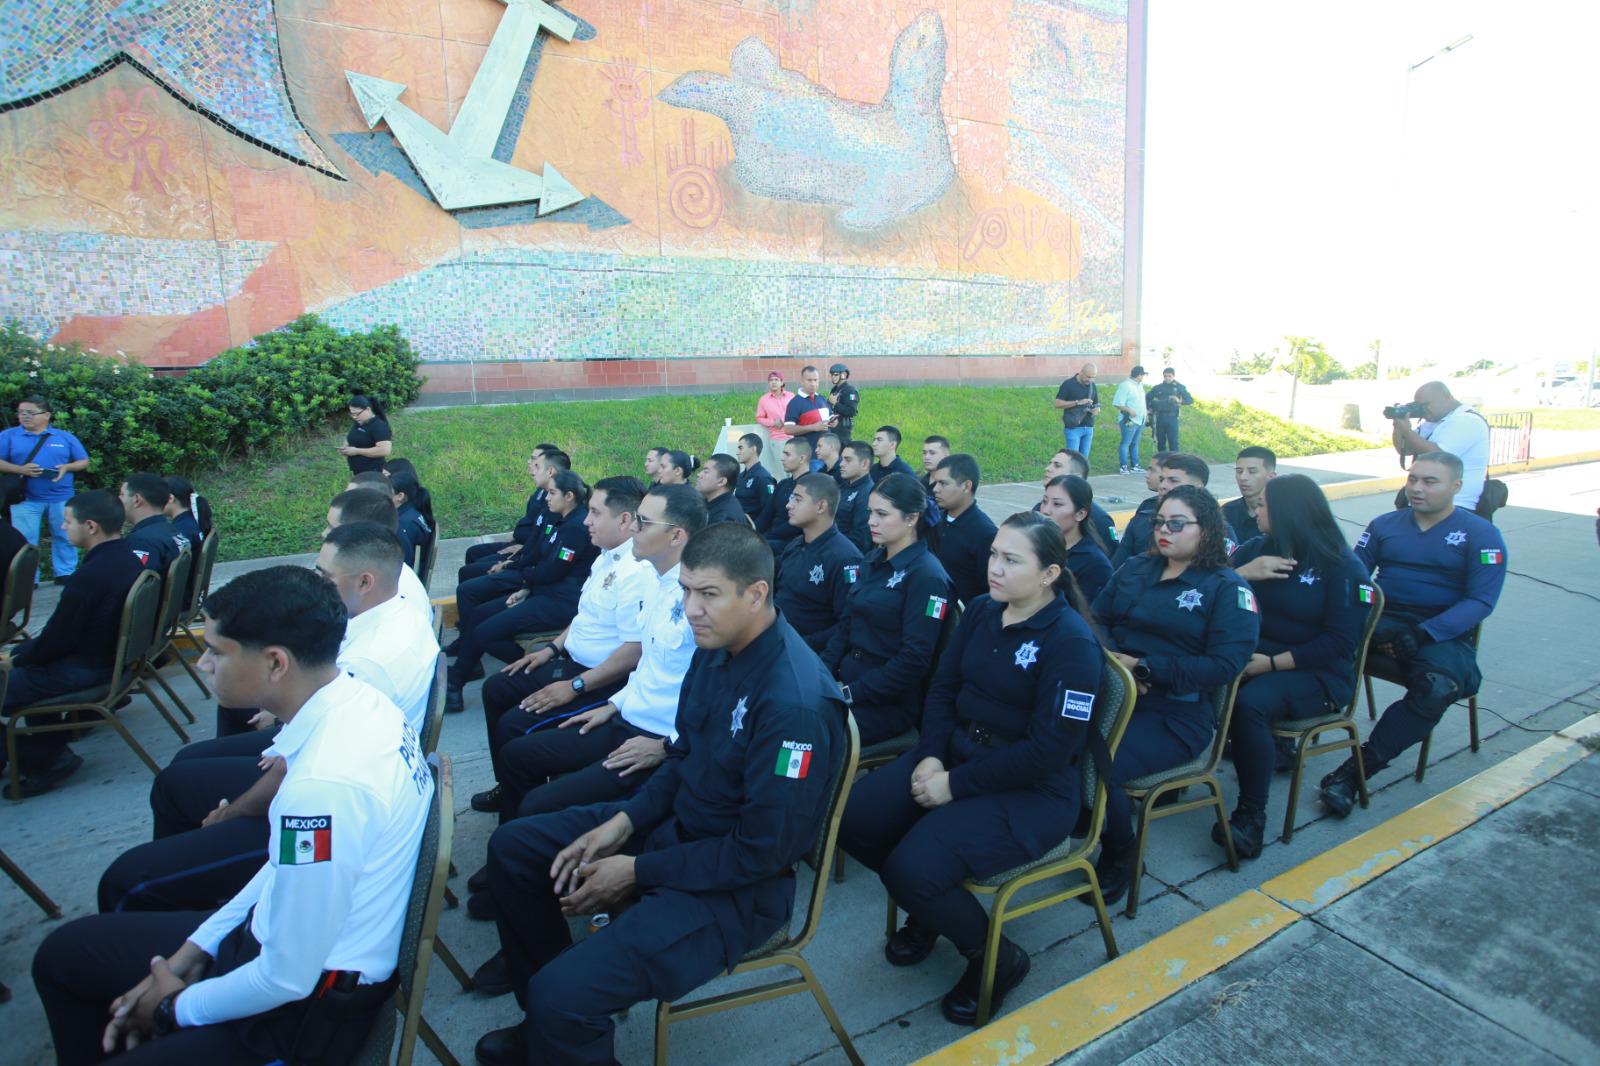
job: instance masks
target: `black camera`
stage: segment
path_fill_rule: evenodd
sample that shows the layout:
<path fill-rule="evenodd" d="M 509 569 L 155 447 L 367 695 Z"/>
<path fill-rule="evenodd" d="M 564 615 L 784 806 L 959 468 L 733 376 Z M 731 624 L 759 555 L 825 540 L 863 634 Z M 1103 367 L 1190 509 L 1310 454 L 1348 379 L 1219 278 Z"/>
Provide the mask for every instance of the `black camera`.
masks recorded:
<path fill-rule="evenodd" d="M 1392 405 L 1383 409 L 1383 417 L 1392 420 L 1403 419 L 1426 418 L 1427 412 L 1424 404 L 1413 402 Z"/>

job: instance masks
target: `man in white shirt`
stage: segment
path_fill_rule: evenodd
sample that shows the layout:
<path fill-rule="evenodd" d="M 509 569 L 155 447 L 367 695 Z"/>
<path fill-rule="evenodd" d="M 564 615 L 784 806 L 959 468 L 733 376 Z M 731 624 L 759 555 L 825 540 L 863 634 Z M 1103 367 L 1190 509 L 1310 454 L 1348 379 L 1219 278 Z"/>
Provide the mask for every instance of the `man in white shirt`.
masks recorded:
<path fill-rule="evenodd" d="M 280 742 L 268 728 L 246 734 L 188 745 L 158 776 L 150 794 L 155 839 L 125 851 L 102 875 L 98 891 L 100 910 L 185 910 L 210 908 L 236 891 L 257 864 L 270 836 L 266 812 L 286 773 Z M 400 600 L 395 590 L 397 574 L 405 569 L 397 535 L 373 522 L 343 524 L 329 533 L 318 559 L 317 571 L 332 584 L 345 606 L 349 619 L 337 658 L 339 669 L 366 682 L 402 709 L 412 730 L 421 735 L 439 650 L 430 625 Z"/>
<path fill-rule="evenodd" d="M 1119 412 L 1118 423 L 1121 434 L 1119 445 L 1119 461 L 1120 473 L 1125 474 L 1142 472 L 1139 462 L 1139 448 L 1141 437 L 1147 418 L 1147 398 L 1142 382 L 1146 374 L 1144 367 L 1135 365 L 1130 371 L 1128 378 L 1120 383 L 1114 395 L 1113 404 Z"/>
<path fill-rule="evenodd" d="M 1424 420 L 1413 431 L 1409 417 L 1392 419 L 1392 441 L 1402 458 L 1440 451 L 1460 457 L 1463 467 L 1461 487 L 1453 502 L 1457 508 L 1476 510 L 1486 480 L 1490 446 L 1490 430 L 1486 419 L 1473 408 L 1458 401 L 1443 382 L 1433 381 L 1419 386 L 1414 395 L 1415 404 L 1424 411 Z"/>
<path fill-rule="evenodd" d="M 398 517 L 391 498 L 372 487 L 349 490 L 333 499 L 327 517 L 327 526 L 322 533 L 324 537 L 333 529 L 345 524 L 356 522 L 373 522 L 392 531 L 397 529 Z M 397 592 L 402 601 L 422 614 L 431 628 L 433 621 L 433 608 L 429 594 L 413 570 L 405 567 L 398 579 Z"/>
<path fill-rule="evenodd" d="M 322 1064 L 352 1062 L 374 1021 L 391 1007 L 401 936 L 434 785 L 412 730 L 395 704 L 371 687 L 341 671 L 335 662 L 347 615 L 332 584 L 301 567 L 276 567 L 247 574 L 208 596 L 205 611 L 206 652 L 200 663 L 222 700 L 267 709 L 286 724 L 277 742 L 290 768 L 270 808 L 271 835 L 265 862 L 246 887 L 214 913 L 104 914 L 74 920 L 49 935 L 34 956 L 33 977 L 49 1022 L 59 1064 L 75 1066 L 133 1047 L 119 1062 L 241 1064 L 276 1060 Z"/>

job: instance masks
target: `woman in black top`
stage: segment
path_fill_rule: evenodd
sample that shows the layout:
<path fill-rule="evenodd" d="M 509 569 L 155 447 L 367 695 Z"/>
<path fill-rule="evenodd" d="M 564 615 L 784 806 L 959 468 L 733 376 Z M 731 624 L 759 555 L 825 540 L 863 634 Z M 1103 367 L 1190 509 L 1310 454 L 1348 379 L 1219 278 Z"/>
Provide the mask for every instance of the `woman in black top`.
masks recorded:
<path fill-rule="evenodd" d="M 356 474 L 371 470 L 381 470 L 392 449 L 392 435 L 383 406 L 377 400 L 359 394 L 351 397 L 348 408 L 354 424 L 347 434 L 346 444 L 339 447 L 340 453 L 345 456 L 351 473 Z"/>
<path fill-rule="evenodd" d="M 1348 546 L 1321 488 L 1304 475 L 1283 475 L 1269 481 L 1256 520 L 1263 535 L 1241 544 L 1230 560 L 1237 574 L 1249 581 L 1261 612 L 1260 640 L 1244 671 L 1246 679 L 1238 694 L 1231 731 L 1233 758 L 1240 785 L 1239 802 L 1230 819 L 1236 851 L 1250 859 L 1260 854 L 1265 828 L 1265 811 L 1276 755 L 1271 726 L 1281 719 L 1316 717 L 1348 704 L 1356 689 L 1354 659 L 1374 594 L 1367 571 Z M 1214 838 L 1221 844 L 1220 827 L 1214 828 Z"/>
<path fill-rule="evenodd" d="M 191 483 L 182 477 L 170 476 L 164 479 L 171 494 L 164 512 L 180 534 L 190 541 L 191 551 L 198 555 L 203 540 L 210 534 L 212 527 L 212 517 L 209 502 L 202 496 L 198 494 Z"/>
<path fill-rule="evenodd" d="M 691 477 L 700 464 L 694 456 L 680 450 L 669 450 L 659 458 L 656 470 L 656 484 L 691 484 Z"/>
<path fill-rule="evenodd" d="M 863 561 L 847 597 L 845 614 L 822 653 L 823 662 L 841 683 L 858 723 L 863 744 L 872 744 L 898 736 L 916 726 L 922 707 L 924 688 L 941 630 L 957 601 L 949 576 L 923 540 L 926 494 L 913 475 L 892 474 L 877 483 L 870 494 L 868 524 L 874 548 Z"/>
<path fill-rule="evenodd" d="M 1088 481 L 1076 475 L 1061 475 L 1050 480 L 1046 486 L 1039 512 L 1055 521 L 1061 530 L 1068 549 L 1067 564 L 1086 600 L 1091 603 L 1109 580 L 1113 571 L 1108 551 L 1090 517 L 1093 509 L 1093 491 Z"/>
<path fill-rule="evenodd" d="M 918 746 L 855 785 L 841 825 L 840 846 L 879 874 L 892 897 L 908 914 L 906 925 L 889 939 L 885 953 L 892 965 L 907 966 L 924 960 L 941 934 L 970 960 L 966 972 L 941 1003 L 945 1017 L 958 1024 L 975 1024 L 987 919 L 984 909 L 961 885 L 966 878 L 990 876 L 1039 858 L 1066 838 L 1082 806 L 1080 767 L 1105 660 L 1087 619 L 1071 607 L 1063 592 L 1071 580 L 1062 541 L 1050 520 L 1030 512 L 1009 517 L 994 537 L 987 567 L 989 593 L 969 603 L 929 689 Z M 1002 939 L 993 994 L 994 1011 L 1028 971 L 1028 953 L 1011 941 Z"/>

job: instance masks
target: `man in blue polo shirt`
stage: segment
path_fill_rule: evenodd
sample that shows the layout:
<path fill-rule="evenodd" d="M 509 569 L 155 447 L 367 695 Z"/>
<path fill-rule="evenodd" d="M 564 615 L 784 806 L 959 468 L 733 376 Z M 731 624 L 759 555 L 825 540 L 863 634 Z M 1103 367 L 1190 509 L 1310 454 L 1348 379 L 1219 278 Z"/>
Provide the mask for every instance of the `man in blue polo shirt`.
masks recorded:
<path fill-rule="evenodd" d="M 790 400 L 784 417 L 785 423 L 783 431 L 791 436 L 806 436 L 828 432 L 831 413 L 827 399 L 818 393 L 820 374 L 816 367 L 808 365 L 802 369 L 800 387 L 796 396 Z"/>
<path fill-rule="evenodd" d="M 0 472 L 23 476 L 24 499 L 10 506 L 11 524 L 25 535 L 29 543 L 37 546 L 41 516 L 48 515 L 52 536 L 52 559 L 55 582 L 61 585 L 78 567 L 77 553 L 68 539 L 65 526 L 65 502 L 74 495 L 74 473 L 86 468 L 90 460 L 82 443 L 70 432 L 51 428 L 52 410 L 44 398 L 30 395 L 19 402 L 17 412 L 19 425 L 0 432 Z"/>

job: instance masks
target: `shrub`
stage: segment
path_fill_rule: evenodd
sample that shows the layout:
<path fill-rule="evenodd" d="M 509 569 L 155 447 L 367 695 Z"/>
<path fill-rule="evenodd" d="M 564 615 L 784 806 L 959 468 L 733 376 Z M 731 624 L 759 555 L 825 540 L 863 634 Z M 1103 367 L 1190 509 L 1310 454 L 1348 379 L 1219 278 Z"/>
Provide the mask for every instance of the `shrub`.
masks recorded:
<path fill-rule="evenodd" d="M 85 350 L 77 345 L 58 346 L 41 342 L 11 322 L 0 330 L 0 410 L 11 411 L 22 397 L 36 393 L 48 399 L 54 409 L 53 424 L 78 436 L 94 461 L 83 479 L 87 484 L 112 485 L 131 471 L 190 472 L 209 469 L 228 458 L 290 440 L 344 415 L 349 396 L 360 391 L 395 409 L 411 402 L 420 390 L 417 356 L 395 326 L 384 326 L 364 334 L 342 333 L 309 314 L 279 330 L 256 338 L 250 345 L 228 350 L 187 374 L 156 376 L 139 364 Z"/>

